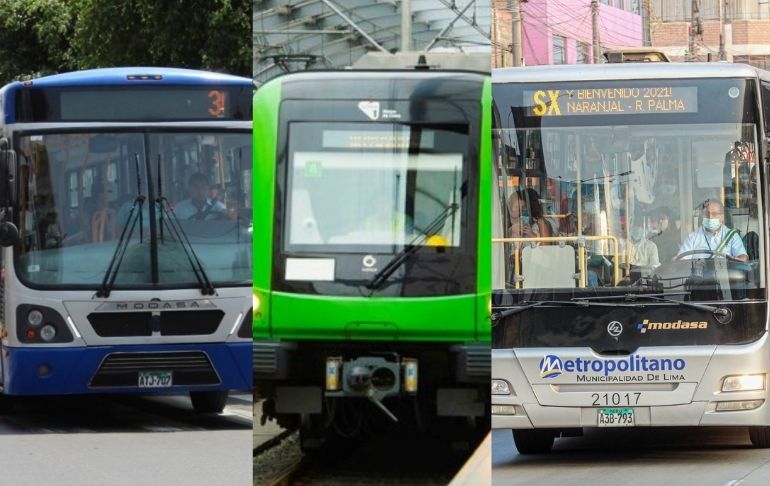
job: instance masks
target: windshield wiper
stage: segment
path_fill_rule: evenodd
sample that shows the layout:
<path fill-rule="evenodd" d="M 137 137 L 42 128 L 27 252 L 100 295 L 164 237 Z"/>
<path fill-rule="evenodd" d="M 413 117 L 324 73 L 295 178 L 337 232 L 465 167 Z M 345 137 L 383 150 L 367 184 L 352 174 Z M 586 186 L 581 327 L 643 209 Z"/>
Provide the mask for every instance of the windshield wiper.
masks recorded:
<path fill-rule="evenodd" d="M 710 312 L 719 316 L 728 316 L 730 311 L 726 308 L 722 308 L 709 305 L 671 299 L 665 296 L 680 295 L 690 296 L 690 292 L 676 292 L 674 293 L 641 294 L 627 293 L 623 295 L 618 295 L 598 297 L 575 297 L 571 301 L 581 302 L 599 300 L 623 300 L 626 302 L 635 302 L 639 299 L 650 299 L 656 301 L 675 304 L 700 310 Z"/>
<path fill-rule="evenodd" d="M 408 256 L 422 247 L 424 242 L 437 231 L 447 218 L 455 213 L 460 206 L 455 203 L 451 203 L 431 222 L 424 232 L 416 237 L 397 254 L 379 271 L 374 276 L 367 286 L 372 292 L 376 289 L 405 262 Z"/>
<path fill-rule="evenodd" d="M 181 246 L 186 256 L 194 274 L 199 284 L 202 295 L 216 295 L 216 290 L 207 275 L 203 266 L 194 250 L 192 245 L 178 218 L 171 207 L 169 202 L 166 197 L 162 195 L 162 188 L 160 176 L 162 165 L 162 159 L 159 153 L 158 158 L 158 169 L 159 173 L 158 182 L 158 195 L 157 202 L 160 206 L 161 237 L 162 239 L 162 223 L 165 221 L 171 231 L 172 235 Z M 167 216 L 164 221 L 163 215 Z"/>
<path fill-rule="evenodd" d="M 138 220 L 140 224 L 140 244 L 143 240 L 143 229 L 142 207 L 145 200 L 145 196 L 141 194 L 141 181 L 139 156 L 135 153 L 135 161 L 137 177 L 137 195 L 131 208 L 128 216 L 124 224 L 114 252 L 102 281 L 101 287 L 96 293 L 96 297 L 109 297 L 118 273 L 119 268 L 121 264 L 137 222 Z"/>
<path fill-rule="evenodd" d="M 598 307 L 627 307 L 627 304 L 621 304 L 594 302 L 583 300 L 577 300 L 573 299 L 568 301 L 537 301 L 529 303 L 525 301 L 521 306 L 514 307 L 498 312 L 493 312 L 491 316 L 492 321 L 498 321 L 507 317 L 523 312 L 532 308 L 544 305 L 557 306 L 589 307 L 593 306 Z M 632 304 L 629 306 L 639 307 L 644 306 L 641 304 Z"/>

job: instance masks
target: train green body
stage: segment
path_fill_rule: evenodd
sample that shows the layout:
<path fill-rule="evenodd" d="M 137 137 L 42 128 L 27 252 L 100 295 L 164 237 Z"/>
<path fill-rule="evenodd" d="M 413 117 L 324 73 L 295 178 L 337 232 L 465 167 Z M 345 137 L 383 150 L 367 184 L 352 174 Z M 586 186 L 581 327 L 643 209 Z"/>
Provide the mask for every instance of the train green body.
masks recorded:
<path fill-rule="evenodd" d="M 478 73 L 434 71 L 305 72 L 276 78 L 260 87 L 254 96 L 254 311 L 253 320 L 255 389 L 269 404 L 265 413 L 283 420 L 331 413 L 328 399 L 376 398 L 376 405 L 431 393 L 434 414 L 487 417 L 489 366 L 491 272 L 491 88 L 489 77 Z M 417 383 L 408 383 L 407 363 L 419 363 Z M 377 378 L 376 368 L 381 361 L 395 376 Z M 330 383 L 329 368 L 339 359 L 339 376 Z"/>

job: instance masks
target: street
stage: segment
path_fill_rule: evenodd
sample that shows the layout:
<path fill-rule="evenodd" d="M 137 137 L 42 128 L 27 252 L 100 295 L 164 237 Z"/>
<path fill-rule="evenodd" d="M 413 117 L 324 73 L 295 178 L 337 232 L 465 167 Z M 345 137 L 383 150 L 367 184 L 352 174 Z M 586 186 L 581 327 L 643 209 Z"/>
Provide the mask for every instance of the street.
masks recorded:
<path fill-rule="evenodd" d="M 510 430 L 493 430 L 492 484 L 541 484 L 556 485 L 579 484 L 606 485 L 676 484 L 721 485 L 765 485 L 770 477 L 770 449 L 751 449 L 746 428 L 657 428 L 617 429 L 611 430 L 589 429 L 583 437 L 557 439 L 552 454 L 523 456 L 517 453 Z"/>
<path fill-rule="evenodd" d="M 186 397 L 95 396 L 28 398 L 18 401 L 14 411 L 0 416 L 0 454 L 3 458 L 3 479 L 10 484 L 93 485 L 166 485 L 170 484 L 203 485 L 219 484 L 246 485 L 251 484 L 251 395 L 231 395 L 223 414 L 217 415 L 195 415 Z"/>

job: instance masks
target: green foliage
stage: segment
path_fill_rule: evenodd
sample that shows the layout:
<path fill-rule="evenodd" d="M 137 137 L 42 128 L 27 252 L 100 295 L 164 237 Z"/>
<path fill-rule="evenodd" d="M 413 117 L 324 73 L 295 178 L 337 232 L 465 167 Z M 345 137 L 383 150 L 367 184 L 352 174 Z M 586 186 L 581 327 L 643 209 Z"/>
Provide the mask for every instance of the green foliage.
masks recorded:
<path fill-rule="evenodd" d="M 13 80 L 57 72 L 112 66 L 162 66 L 195 68 L 251 76 L 251 0 L 0 0 L 0 85 Z"/>
<path fill-rule="evenodd" d="M 74 4 L 67 0 L 1 0 L 0 5 L 0 86 L 13 80 L 26 79 L 42 75 L 71 70 L 74 66 L 74 54 L 70 41 L 73 34 L 74 16 Z"/>

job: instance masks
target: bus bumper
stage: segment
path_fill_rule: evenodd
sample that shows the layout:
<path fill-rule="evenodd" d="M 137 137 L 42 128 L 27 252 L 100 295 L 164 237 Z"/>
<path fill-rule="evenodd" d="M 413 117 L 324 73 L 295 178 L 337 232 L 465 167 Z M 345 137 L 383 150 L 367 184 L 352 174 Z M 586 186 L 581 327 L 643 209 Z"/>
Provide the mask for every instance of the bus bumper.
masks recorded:
<path fill-rule="evenodd" d="M 492 429 L 521 429 L 542 428 L 569 429 L 587 427 L 599 427 L 599 411 L 603 409 L 633 409 L 633 426 L 770 426 L 770 396 L 767 389 L 770 384 L 770 341 L 767 334 L 756 342 L 741 345 L 693 346 L 676 349 L 648 347 L 637 352 L 646 356 L 660 356 L 674 352 L 683 357 L 695 370 L 693 379 L 614 384 L 561 384 L 543 380 L 533 382 L 530 378 L 535 375 L 531 370 L 529 375 L 524 371 L 528 358 L 530 369 L 538 362 L 531 358 L 554 354 L 569 355 L 570 351 L 594 359 L 598 359 L 587 350 L 573 348 L 565 350 L 533 349 L 520 350 L 492 349 L 492 380 L 503 380 L 509 384 L 511 393 L 506 393 L 498 387 L 491 397 Z M 724 391 L 723 384 L 726 377 L 744 375 L 763 376 L 760 386 L 744 390 Z M 618 395 L 619 403 L 601 403 L 605 395 Z M 639 396 L 640 403 L 624 403 L 626 395 Z"/>
<path fill-rule="evenodd" d="M 3 393 L 10 395 L 50 395 L 104 393 L 149 393 L 170 394 L 200 391 L 252 390 L 251 355 L 251 342 L 237 343 L 138 345 L 79 347 L 75 348 L 9 347 L 2 348 L 3 380 Z M 139 375 L 146 372 L 172 372 L 171 385 L 158 387 L 140 387 L 138 383 Z"/>

